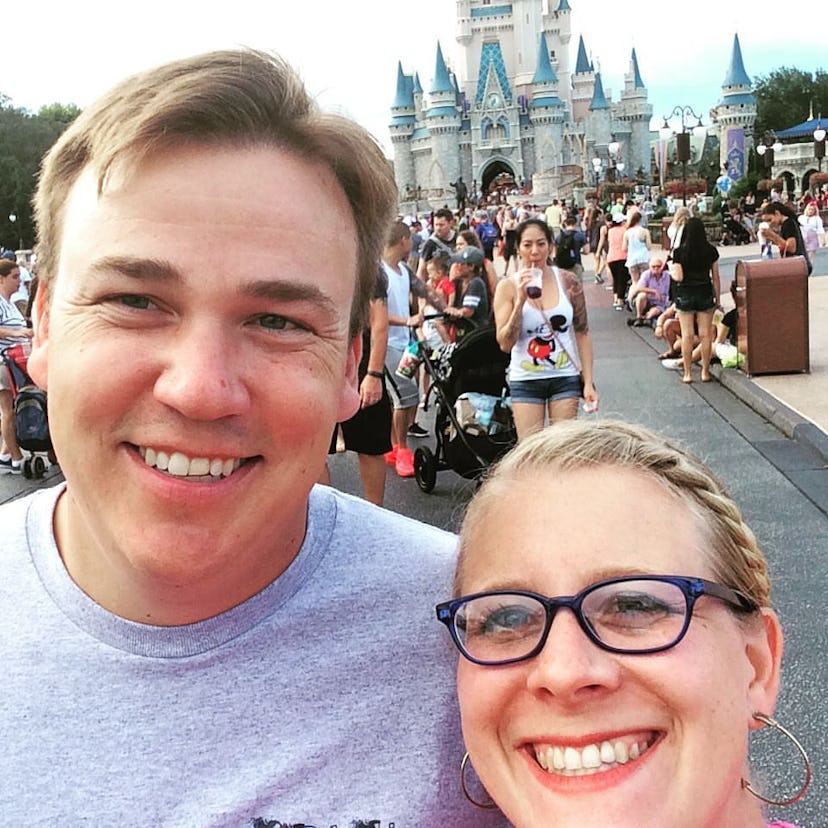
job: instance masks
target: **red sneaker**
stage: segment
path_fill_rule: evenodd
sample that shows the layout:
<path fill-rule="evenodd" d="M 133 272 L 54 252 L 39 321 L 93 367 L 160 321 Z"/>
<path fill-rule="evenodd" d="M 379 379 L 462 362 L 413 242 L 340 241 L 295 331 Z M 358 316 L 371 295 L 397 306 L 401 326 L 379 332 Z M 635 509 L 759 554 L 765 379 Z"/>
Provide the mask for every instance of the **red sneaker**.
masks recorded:
<path fill-rule="evenodd" d="M 395 466 L 397 458 L 399 447 L 398 445 L 394 445 L 391 451 L 384 454 L 384 456 L 386 465 L 391 466 Z"/>
<path fill-rule="evenodd" d="M 407 448 L 399 447 L 397 453 L 395 465 L 395 469 L 398 476 L 405 478 L 415 477 L 413 452 Z"/>

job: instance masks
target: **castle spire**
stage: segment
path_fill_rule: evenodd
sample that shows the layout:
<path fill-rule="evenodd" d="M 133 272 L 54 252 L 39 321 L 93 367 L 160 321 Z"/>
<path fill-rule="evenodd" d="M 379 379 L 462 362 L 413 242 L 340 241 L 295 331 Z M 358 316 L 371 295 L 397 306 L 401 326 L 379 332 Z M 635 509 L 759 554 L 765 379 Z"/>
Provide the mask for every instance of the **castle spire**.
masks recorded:
<path fill-rule="evenodd" d="M 582 34 L 579 39 L 579 43 L 575 71 L 576 74 L 583 74 L 592 72 L 592 67 L 587 55 L 583 37 Z"/>
<path fill-rule="evenodd" d="M 633 47 L 631 57 L 631 64 L 634 80 L 634 88 L 638 89 L 642 89 L 646 88 L 641 77 L 635 48 Z"/>
<path fill-rule="evenodd" d="M 430 91 L 433 94 L 445 93 L 454 91 L 454 87 L 450 78 L 443 56 L 441 47 L 438 41 L 435 74 L 432 87 Z"/>
<path fill-rule="evenodd" d="M 544 84 L 557 83 L 558 79 L 550 60 L 548 47 L 546 37 L 544 32 L 541 33 L 536 73 L 532 81 L 533 84 Z"/>
<path fill-rule="evenodd" d="M 398 109 L 406 109 L 414 106 L 411 82 L 410 76 L 405 75 L 401 62 L 398 62 L 398 70 L 396 90 L 396 95 L 391 108 Z"/>
<path fill-rule="evenodd" d="M 567 11 L 571 11 L 571 8 L 567 0 L 560 0 L 559 4 L 556 11 L 560 12 Z"/>
<path fill-rule="evenodd" d="M 589 106 L 589 111 L 600 110 L 606 110 L 610 108 L 605 96 L 600 71 L 595 74 L 595 82 L 592 100 Z"/>
<path fill-rule="evenodd" d="M 734 40 L 731 61 L 724 81 L 722 87 L 733 87 L 737 86 L 750 87 L 751 81 L 745 70 L 740 45 L 738 34 L 734 34 Z"/>

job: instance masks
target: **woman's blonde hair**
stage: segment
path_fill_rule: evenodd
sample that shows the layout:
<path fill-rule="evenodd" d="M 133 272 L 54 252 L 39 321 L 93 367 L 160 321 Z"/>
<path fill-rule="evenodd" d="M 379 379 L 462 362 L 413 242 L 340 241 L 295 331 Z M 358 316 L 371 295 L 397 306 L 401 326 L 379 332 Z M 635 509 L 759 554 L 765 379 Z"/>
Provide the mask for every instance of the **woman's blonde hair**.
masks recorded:
<path fill-rule="evenodd" d="M 148 155 L 178 146 L 272 147 L 329 167 L 347 197 L 355 224 L 358 249 L 355 295 L 351 310 L 351 333 L 355 334 L 364 326 L 386 232 L 396 210 L 397 193 L 391 166 L 377 143 L 366 130 L 345 116 L 320 111 L 295 71 L 278 56 L 249 48 L 214 52 L 177 60 L 125 79 L 82 112 L 45 156 L 34 201 L 41 277 L 48 298 L 58 266 L 66 204 L 72 187 L 85 169 L 93 170 L 101 194 L 114 167 L 129 174 Z"/>
<path fill-rule="evenodd" d="M 751 529 L 746 525 L 739 509 L 722 484 L 704 463 L 677 443 L 638 426 L 620 422 L 598 420 L 561 422 L 537 432 L 519 443 L 490 473 L 469 507 L 461 530 L 459 559 L 455 579 L 455 595 L 460 594 L 465 561 L 473 552 L 470 541 L 488 509 L 494 508 L 510 482 L 554 469 L 564 471 L 600 466 L 613 466 L 649 476 L 661 485 L 694 515 L 711 562 L 714 580 L 738 591 L 753 601 L 757 607 L 770 607 L 770 583 L 766 560 Z"/>

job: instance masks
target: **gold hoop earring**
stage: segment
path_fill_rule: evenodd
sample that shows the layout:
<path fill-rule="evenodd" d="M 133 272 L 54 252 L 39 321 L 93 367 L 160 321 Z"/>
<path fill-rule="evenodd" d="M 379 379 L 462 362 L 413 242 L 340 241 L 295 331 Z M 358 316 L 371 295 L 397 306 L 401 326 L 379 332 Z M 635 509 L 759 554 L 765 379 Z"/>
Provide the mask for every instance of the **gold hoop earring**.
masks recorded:
<path fill-rule="evenodd" d="M 775 800 L 767 797 L 756 791 L 746 779 L 741 780 L 742 788 L 758 799 L 768 804 L 778 806 L 786 806 L 794 804 L 804 797 L 811 782 L 813 773 L 811 762 L 805 749 L 792 733 L 773 718 L 760 712 L 755 712 L 752 717 L 778 731 L 788 738 L 794 745 L 800 754 L 805 764 L 805 780 L 798 792 L 792 797 L 781 800 Z"/>
<path fill-rule="evenodd" d="M 466 768 L 469 763 L 469 753 L 465 752 L 461 761 L 460 772 L 460 779 L 463 794 L 470 803 L 479 808 L 485 810 L 497 809 L 497 805 L 492 801 L 485 803 L 479 802 L 472 797 L 467 788 L 465 777 Z"/>

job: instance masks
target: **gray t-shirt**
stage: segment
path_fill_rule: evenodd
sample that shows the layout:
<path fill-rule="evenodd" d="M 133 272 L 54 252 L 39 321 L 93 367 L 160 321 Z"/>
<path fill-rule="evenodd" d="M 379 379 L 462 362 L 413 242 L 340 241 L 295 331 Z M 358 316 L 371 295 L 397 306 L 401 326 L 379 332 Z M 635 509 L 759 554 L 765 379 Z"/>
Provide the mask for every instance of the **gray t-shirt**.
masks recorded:
<path fill-rule="evenodd" d="M 197 624 L 163 628 L 130 622 L 106 612 L 75 585 L 62 564 L 51 527 L 60 486 L 0 507 L 3 530 L 3 577 L 0 581 L 0 634 L 3 640 L 0 819 L 2 825 L 179 826 L 245 826 L 277 823 L 343 827 L 361 823 L 399 828 L 504 825 L 502 818 L 478 811 L 461 796 L 458 767 L 463 750 L 454 695 L 455 652 L 434 614 L 434 604 L 450 594 L 454 537 L 321 486 L 311 493 L 307 535 L 295 560 L 278 580 L 240 606 Z"/>

